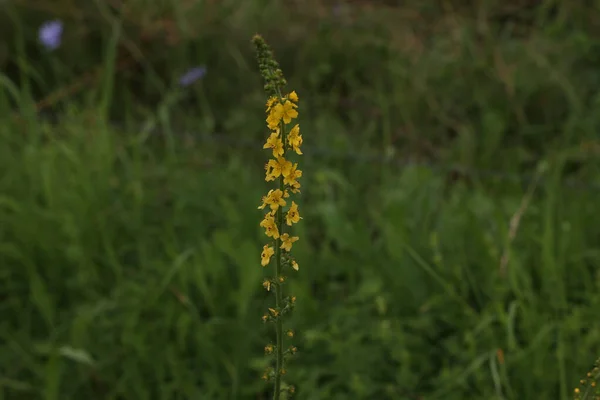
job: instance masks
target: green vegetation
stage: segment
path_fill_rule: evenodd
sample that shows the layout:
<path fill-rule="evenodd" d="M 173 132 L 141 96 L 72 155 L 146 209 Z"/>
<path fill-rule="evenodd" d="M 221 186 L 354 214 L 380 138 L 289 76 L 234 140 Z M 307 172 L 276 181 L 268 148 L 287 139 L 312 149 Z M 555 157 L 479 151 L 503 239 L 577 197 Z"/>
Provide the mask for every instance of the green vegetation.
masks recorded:
<path fill-rule="evenodd" d="M 264 239 L 257 207 L 270 185 L 264 183 L 264 94 L 250 39 L 259 31 L 272 46 L 290 85 L 300 97 L 303 144 L 302 223 L 295 226 L 294 254 L 301 268 L 288 285 L 299 301 L 290 320 L 299 351 L 283 382 L 296 386 L 296 399 L 516 399 L 570 399 L 600 354 L 600 216 L 597 209 L 600 196 L 600 56 L 597 26 L 600 10 L 573 2 L 547 1 L 533 8 L 499 1 L 476 7 L 461 2 L 409 1 L 395 8 L 382 1 L 338 5 L 325 1 L 170 1 L 146 0 L 85 2 L 20 0 L 0 3 L 0 334 L 0 399 L 271 399 L 271 385 L 260 379 L 266 364 L 263 345 L 273 330 L 260 319 L 273 300 L 260 284 L 266 275 L 259 258 Z M 38 43 L 38 26 L 55 18 L 65 23 L 60 46 L 50 51 Z M 203 66 L 207 73 L 192 84 L 180 85 L 182 73 Z"/>

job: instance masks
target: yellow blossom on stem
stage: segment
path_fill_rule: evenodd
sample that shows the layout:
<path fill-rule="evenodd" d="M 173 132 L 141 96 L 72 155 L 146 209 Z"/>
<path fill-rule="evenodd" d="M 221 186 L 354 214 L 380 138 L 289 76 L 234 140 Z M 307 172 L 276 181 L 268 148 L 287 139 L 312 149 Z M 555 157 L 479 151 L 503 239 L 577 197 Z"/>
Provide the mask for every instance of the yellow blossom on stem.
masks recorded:
<path fill-rule="evenodd" d="M 258 209 L 264 209 L 269 203 L 269 197 L 273 191 L 273 189 L 271 189 L 266 196 L 262 196 L 262 202 L 261 206 L 258 207 Z"/>
<path fill-rule="evenodd" d="M 265 232 L 268 237 L 273 237 L 274 239 L 278 239 L 280 235 L 278 227 L 274 217 L 271 213 L 267 213 L 264 218 L 261 222 L 260 225 L 261 227 L 265 228 Z"/>
<path fill-rule="evenodd" d="M 267 171 L 265 181 L 271 181 L 278 177 L 282 175 L 284 176 L 289 175 L 293 167 L 291 162 L 287 160 L 283 157 L 279 157 L 275 160 L 272 159 L 268 161 L 266 168 Z"/>
<path fill-rule="evenodd" d="M 263 287 L 268 291 L 270 291 L 271 285 L 271 284 L 270 280 L 266 279 L 263 282 Z"/>
<path fill-rule="evenodd" d="M 267 100 L 266 105 L 266 112 L 269 113 L 269 112 L 275 103 L 279 100 L 277 96 L 272 96 Z"/>
<path fill-rule="evenodd" d="M 298 193 L 300 193 L 300 191 L 299 189 L 301 186 L 299 182 L 295 182 L 291 187 L 290 191 L 295 194 Z"/>
<path fill-rule="evenodd" d="M 293 92 L 289 93 L 288 98 L 295 103 L 297 103 L 299 100 L 298 96 L 295 91 L 291 91 Z"/>
<path fill-rule="evenodd" d="M 257 208 L 260 209 L 264 209 L 268 204 L 273 212 L 277 211 L 280 206 L 285 206 L 286 204 L 284 198 L 290 197 L 288 192 L 278 189 L 274 190 L 270 190 L 267 196 L 262 196 L 262 205 Z"/>
<path fill-rule="evenodd" d="M 279 136 L 278 132 L 272 132 L 268 139 L 263 147 L 263 149 L 269 149 L 269 148 L 273 150 L 273 157 L 278 157 L 283 155 L 284 153 L 284 148 L 283 143 L 280 137 Z"/>
<path fill-rule="evenodd" d="M 291 264 L 293 269 L 297 271 L 299 270 L 299 266 L 298 264 L 294 259 Z"/>
<path fill-rule="evenodd" d="M 282 243 L 281 248 L 287 251 L 291 251 L 292 245 L 292 244 L 298 240 L 300 238 L 296 236 L 292 237 L 287 233 L 285 233 L 281 235 L 281 239 Z"/>
<path fill-rule="evenodd" d="M 296 186 L 300 187 L 300 185 L 297 181 L 301 176 L 302 178 L 302 171 L 297 169 L 298 164 L 296 163 L 288 170 L 286 170 L 287 174 L 284 174 L 284 184 L 287 185 L 294 187 Z"/>
<path fill-rule="evenodd" d="M 300 133 L 300 128 L 298 124 L 296 124 L 290 131 L 287 137 L 287 140 L 289 145 L 298 155 L 302 155 L 303 154 L 300 149 L 301 146 L 303 142 L 303 139 Z"/>
<path fill-rule="evenodd" d="M 298 206 L 293 200 L 292 203 L 286 215 L 286 222 L 288 226 L 292 226 L 292 224 L 297 223 L 302 219 L 298 211 Z"/>
<path fill-rule="evenodd" d="M 263 267 L 268 265 L 270 262 L 271 257 L 275 254 L 274 248 L 268 245 L 263 245 L 263 250 L 261 254 L 261 264 Z"/>
<path fill-rule="evenodd" d="M 284 103 L 279 102 L 274 105 L 270 110 L 267 120 L 272 125 L 269 126 L 272 130 L 271 126 L 273 125 L 277 126 L 282 119 L 285 124 L 290 124 L 291 120 L 298 117 L 298 112 L 296 111 L 297 105 L 293 103 L 288 100 L 285 100 Z M 277 122 L 277 124 L 274 123 Z"/>

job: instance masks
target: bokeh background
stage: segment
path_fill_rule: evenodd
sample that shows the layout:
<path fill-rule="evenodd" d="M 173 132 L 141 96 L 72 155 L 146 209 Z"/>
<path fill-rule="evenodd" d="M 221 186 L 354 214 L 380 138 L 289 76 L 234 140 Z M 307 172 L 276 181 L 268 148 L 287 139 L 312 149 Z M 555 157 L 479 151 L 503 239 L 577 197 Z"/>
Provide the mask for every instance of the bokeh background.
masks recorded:
<path fill-rule="evenodd" d="M 298 305 L 287 326 L 296 330 L 299 353 L 290 366 L 285 383 L 297 386 L 297 399 L 568 399 L 600 353 L 600 159 L 600 10 L 596 2 L 514 0 L 510 1 L 142 0 L 4 0 L 0 10 L 0 399 L 269 399 L 271 387 L 259 379 L 266 364 L 263 349 L 273 333 L 259 318 L 274 299 L 260 285 L 265 274 L 258 260 L 264 240 L 257 207 L 268 186 L 263 177 L 266 100 L 250 40 L 258 31 L 272 46 L 292 89 L 300 95 L 300 121 L 304 138 L 302 214 L 295 251 L 301 270 L 288 281 Z"/>

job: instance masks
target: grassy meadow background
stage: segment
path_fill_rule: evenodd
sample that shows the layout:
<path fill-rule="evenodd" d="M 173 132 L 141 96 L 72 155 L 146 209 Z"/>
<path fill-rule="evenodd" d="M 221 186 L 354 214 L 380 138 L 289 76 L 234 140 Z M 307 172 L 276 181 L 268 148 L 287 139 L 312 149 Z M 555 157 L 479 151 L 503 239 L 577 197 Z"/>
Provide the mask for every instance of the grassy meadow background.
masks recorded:
<path fill-rule="evenodd" d="M 292 89 L 300 96 L 300 121 L 304 138 L 302 214 L 295 251 L 301 268 L 288 285 L 299 301 L 288 326 L 296 330 L 299 351 L 285 379 L 297 387 L 297 399 L 507 400 L 568 399 L 600 353 L 600 10 L 596 2 L 536 1 L 382 1 L 184 0 L 74 1 L 8 0 L 0 6 L 0 399 L 269 399 L 271 388 L 260 379 L 265 363 L 263 349 L 273 332 L 260 318 L 273 299 L 263 288 L 259 255 L 264 241 L 257 207 L 268 186 L 263 177 L 266 100 L 250 40 L 258 31 L 273 48 Z M 39 42 L 38 28 L 52 19 L 64 23 L 60 46 L 50 51 Z M 205 68 L 205 75 L 190 85 L 182 85 L 179 78 L 192 68 Z"/>

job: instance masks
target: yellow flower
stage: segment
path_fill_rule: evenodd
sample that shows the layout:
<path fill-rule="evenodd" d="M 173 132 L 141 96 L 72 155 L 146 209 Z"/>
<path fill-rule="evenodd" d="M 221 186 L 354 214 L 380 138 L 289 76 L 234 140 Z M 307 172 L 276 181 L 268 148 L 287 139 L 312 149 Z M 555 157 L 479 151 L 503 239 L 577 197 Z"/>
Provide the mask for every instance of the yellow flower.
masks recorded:
<path fill-rule="evenodd" d="M 261 318 L 263 322 L 267 322 L 268 318 L 268 314 L 267 316 L 266 314 L 261 317 Z"/>
<path fill-rule="evenodd" d="M 274 249 L 268 245 L 265 245 L 261 254 L 261 264 L 263 267 L 268 265 L 270 262 L 271 257 L 274 255 Z"/>
<path fill-rule="evenodd" d="M 294 109 L 298 106 L 287 99 L 283 104 L 280 102 L 271 106 L 268 116 L 266 120 L 270 129 L 274 129 L 279 126 L 282 119 L 285 124 L 290 123 L 292 119 L 297 118 L 298 112 Z"/>
<path fill-rule="evenodd" d="M 289 185 L 293 187 L 300 187 L 300 185 L 297 181 L 301 176 L 302 178 L 302 171 L 297 169 L 298 164 L 296 162 L 292 167 L 287 170 L 288 174 L 284 174 L 284 184 Z"/>
<path fill-rule="evenodd" d="M 293 92 L 289 93 L 288 98 L 292 101 L 296 103 L 300 100 L 299 99 L 297 93 L 295 91 L 291 91 Z"/>
<path fill-rule="evenodd" d="M 290 237 L 288 233 L 285 233 L 281 235 L 281 237 L 282 243 L 281 248 L 287 251 L 291 251 L 292 244 L 298 240 L 299 240 L 299 237 Z"/>
<path fill-rule="evenodd" d="M 266 119 L 267 125 L 269 129 L 274 130 L 278 128 L 281 120 L 281 116 L 280 115 L 273 112 L 274 109 L 271 109 L 271 112 Z"/>
<path fill-rule="evenodd" d="M 300 133 L 300 128 L 298 124 L 296 124 L 290 131 L 287 138 L 288 144 L 298 155 L 302 155 L 303 154 L 300 149 L 301 146 L 303 142 L 303 139 Z"/>
<path fill-rule="evenodd" d="M 286 101 L 283 105 L 283 109 L 282 118 L 285 124 L 290 124 L 291 120 L 298 117 L 298 112 L 294 109 L 298 106 L 290 101 Z"/>
<path fill-rule="evenodd" d="M 275 103 L 277 100 L 278 102 L 278 98 L 277 96 L 273 96 L 269 98 L 266 104 L 266 112 L 268 113 L 271 109 Z"/>
<path fill-rule="evenodd" d="M 283 192 L 279 189 L 275 190 L 270 190 L 267 195 L 262 197 L 262 204 L 257 209 L 264 209 L 266 205 L 269 205 L 272 211 L 276 211 L 281 206 L 285 206 L 286 202 L 283 198 L 289 197 L 289 193 L 286 191 Z"/>
<path fill-rule="evenodd" d="M 289 175 L 292 169 L 292 163 L 284 158 L 282 157 L 278 157 L 277 160 L 272 160 L 274 159 L 269 160 L 266 166 L 266 176 L 265 180 L 269 181 L 273 180 L 283 174 L 283 176 Z"/>
<path fill-rule="evenodd" d="M 274 119 L 275 118 L 282 119 L 285 124 L 290 124 L 291 120 L 298 117 L 298 113 L 295 109 L 297 105 L 287 100 L 282 104 L 277 104 L 272 108 L 271 113 L 275 115 Z"/>
<path fill-rule="evenodd" d="M 294 259 L 292 262 L 292 268 L 297 271 L 299 270 L 299 266 L 297 262 Z M 294 297 L 293 299 L 295 299 Z"/>
<path fill-rule="evenodd" d="M 274 350 L 274 346 L 270 344 L 266 346 L 265 347 L 264 349 L 266 354 L 271 354 Z"/>
<path fill-rule="evenodd" d="M 269 148 L 273 150 L 273 156 L 275 157 L 282 156 L 284 153 L 283 143 L 279 136 L 278 132 L 272 132 L 263 147 L 263 149 L 267 149 Z"/>
<path fill-rule="evenodd" d="M 258 207 L 258 209 L 263 209 L 268 205 L 269 197 L 271 193 L 274 190 L 270 190 L 266 196 L 262 196 L 261 200 L 262 202 L 261 206 Z"/>
<path fill-rule="evenodd" d="M 273 317 L 277 317 L 279 314 L 280 313 L 276 310 L 272 308 L 268 308 L 268 309 L 271 313 Z"/>
<path fill-rule="evenodd" d="M 299 188 L 301 187 L 300 183 L 296 182 L 292 185 L 291 192 L 297 194 L 295 193 L 300 193 L 300 192 Z"/>
<path fill-rule="evenodd" d="M 293 201 L 292 200 L 292 204 L 286 215 L 286 222 L 288 226 L 290 226 L 294 223 L 298 223 L 301 218 L 298 211 L 298 205 Z"/>
<path fill-rule="evenodd" d="M 265 214 L 265 218 L 261 221 L 260 226 L 264 228 L 265 228 L 265 232 L 268 237 L 274 237 L 272 238 L 277 239 L 280 237 L 277 225 L 275 221 L 274 216 L 270 213 Z"/>
<path fill-rule="evenodd" d="M 279 207 L 280 206 L 286 206 L 286 201 L 282 198 L 286 195 L 279 189 L 277 189 L 271 193 L 269 201 L 270 208 L 274 211 L 276 211 Z"/>
<path fill-rule="evenodd" d="M 269 280 L 265 279 L 263 282 L 263 287 L 268 291 L 270 291 L 271 283 Z"/>
<path fill-rule="evenodd" d="M 294 338 L 294 334 L 293 330 L 288 330 L 286 333 L 288 337 L 292 338 L 293 336 Z"/>

